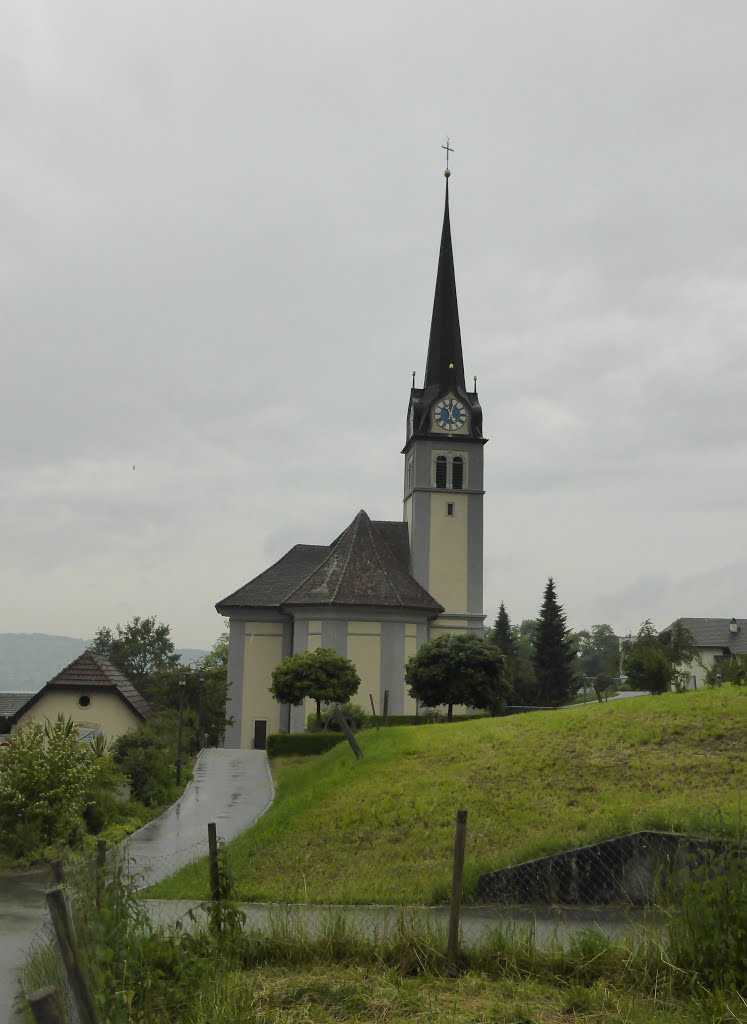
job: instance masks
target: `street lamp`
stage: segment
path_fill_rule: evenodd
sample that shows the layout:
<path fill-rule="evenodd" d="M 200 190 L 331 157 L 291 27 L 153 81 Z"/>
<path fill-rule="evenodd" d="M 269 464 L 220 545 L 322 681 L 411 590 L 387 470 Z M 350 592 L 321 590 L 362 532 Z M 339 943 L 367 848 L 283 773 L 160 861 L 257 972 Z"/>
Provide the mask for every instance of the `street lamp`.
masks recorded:
<path fill-rule="evenodd" d="M 206 747 L 206 738 L 204 726 L 204 697 L 205 675 L 203 671 L 199 677 L 199 689 L 198 693 L 199 701 L 198 713 L 199 721 L 199 739 L 201 748 Z"/>
<path fill-rule="evenodd" d="M 178 687 L 179 691 L 179 709 L 178 732 L 177 754 L 176 767 L 176 782 L 177 786 L 181 786 L 182 768 L 182 745 L 183 723 L 183 714 L 184 694 L 186 686 L 186 672 L 180 672 Z"/>

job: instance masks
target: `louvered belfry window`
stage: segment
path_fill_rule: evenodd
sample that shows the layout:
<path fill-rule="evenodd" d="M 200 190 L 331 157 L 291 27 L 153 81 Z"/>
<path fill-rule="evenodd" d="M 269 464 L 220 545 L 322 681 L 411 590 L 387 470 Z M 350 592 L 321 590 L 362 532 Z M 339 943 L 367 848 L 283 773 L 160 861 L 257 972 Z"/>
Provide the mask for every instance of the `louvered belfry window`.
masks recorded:
<path fill-rule="evenodd" d="M 443 455 L 436 456 L 436 487 L 444 490 L 447 486 L 447 478 L 448 462 L 447 457 Z"/>
<path fill-rule="evenodd" d="M 463 489 L 464 473 L 464 459 L 460 456 L 455 456 L 452 461 L 452 489 Z"/>

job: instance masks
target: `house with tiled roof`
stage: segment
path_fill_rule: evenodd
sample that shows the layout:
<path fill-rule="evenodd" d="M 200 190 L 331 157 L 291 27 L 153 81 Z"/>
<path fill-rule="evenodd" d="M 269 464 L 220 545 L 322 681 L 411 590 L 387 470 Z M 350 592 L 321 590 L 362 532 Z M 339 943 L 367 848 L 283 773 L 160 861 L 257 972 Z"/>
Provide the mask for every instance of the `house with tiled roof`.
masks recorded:
<path fill-rule="evenodd" d="M 52 722 L 60 715 L 75 722 L 81 736 L 90 737 L 98 733 L 104 734 L 110 740 L 114 740 L 150 716 L 149 704 L 124 674 L 102 655 L 88 650 L 60 671 L 10 716 L 11 732 L 29 721 Z"/>
<path fill-rule="evenodd" d="M 698 650 L 698 658 L 686 667 L 688 674 L 690 688 L 698 688 L 704 684 L 706 674 L 717 662 L 729 659 L 738 654 L 747 655 L 747 619 L 727 618 L 706 618 L 686 617 L 678 620 L 692 635 Z M 674 628 L 674 622 L 659 633 L 663 638 Z"/>
<path fill-rule="evenodd" d="M 423 387 L 410 388 L 405 425 L 403 505 L 401 520 L 376 520 L 361 509 L 346 529 L 327 545 L 296 544 L 276 562 L 217 603 L 216 610 L 229 620 L 228 715 L 234 719 L 224 738 L 228 747 L 263 747 L 268 732 L 304 731 L 308 707 L 279 706 L 270 693 L 272 671 L 283 657 L 323 647 L 333 649 L 354 661 L 363 683 L 352 700 L 366 709 L 382 708 L 386 693 L 391 714 L 412 714 L 419 710 L 405 688 L 405 664 L 424 642 L 450 632 L 483 631 L 483 453 L 482 414 L 476 387 L 466 387 L 451 238 L 447 169 L 446 195 L 434 300 Z"/>

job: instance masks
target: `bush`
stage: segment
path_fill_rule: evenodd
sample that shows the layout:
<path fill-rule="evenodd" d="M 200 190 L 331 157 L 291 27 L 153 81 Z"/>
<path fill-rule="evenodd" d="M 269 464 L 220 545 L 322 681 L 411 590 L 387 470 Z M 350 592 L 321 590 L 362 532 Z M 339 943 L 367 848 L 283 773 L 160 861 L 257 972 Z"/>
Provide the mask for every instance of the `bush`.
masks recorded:
<path fill-rule="evenodd" d="M 290 734 L 284 733 L 270 735 L 267 740 L 267 754 L 271 757 L 297 755 L 316 755 L 326 752 L 345 739 L 341 733 L 327 731 L 323 732 Z"/>
<path fill-rule="evenodd" d="M 747 851 L 741 842 L 708 853 L 703 862 L 692 865 L 689 879 L 673 910 L 669 926 L 669 947 L 672 961 L 679 969 L 689 972 L 694 981 L 711 989 L 726 989 L 747 990 L 747 948 L 744 941 L 747 936 Z"/>
<path fill-rule="evenodd" d="M 330 730 L 341 733 L 342 729 L 335 717 L 338 710 L 343 713 L 351 729 L 356 730 L 370 727 L 372 723 L 372 716 L 366 713 L 362 707 L 349 703 L 345 703 L 330 709 L 322 714 L 322 729 Z"/>
<path fill-rule="evenodd" d="M 133 797 L 148 806 L 158 806 L 172 802 L 178 794 L 175 784 L 177 717 L 176 712 L 161 712 L 145 723 L 119 737 L 114 746 L 114 758 L 118 767 L 130 780 Z M 185 770 L 190 764 L 188 753 L 192 736 L 191 730 L 185 725 L 183 739 L 182 756 Z M 188 778 L 188 771 L 182 777 Z"/>
<path fill-rule="evenodd" d="M 89 749 L 80 743 L 73 723 L 60 718 L 53 724 L 42 727 L 38 722 L 30 722 L 11 736 L 8 747 L 0 753 L 0 849 L 13 858 L 30 862 L 39 857 L 46 846 L 55 843 L 73 845 L 81 841 L 84 831 L 83 815 L 91 800 L 99 769 Z"/>

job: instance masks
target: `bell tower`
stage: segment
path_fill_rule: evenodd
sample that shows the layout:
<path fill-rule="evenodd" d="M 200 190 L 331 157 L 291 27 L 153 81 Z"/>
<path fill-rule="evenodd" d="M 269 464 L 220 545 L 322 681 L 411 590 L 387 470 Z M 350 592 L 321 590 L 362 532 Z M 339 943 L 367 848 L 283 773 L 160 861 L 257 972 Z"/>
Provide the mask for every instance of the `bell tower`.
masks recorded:
<path fill-rule="evenodd" d="M 455 279 L 449 209 L 449 170 L 447 164 L 444 217 L 424 383 L 423 388 L 412 387 L 408 406 L 406 442 L 404 449 L 404 518 L 408 525 L 412 575 L 446 610 L 430 626 L 430 639 L 451 631 L 482 631 L 484 619 L 483 604 L 483 458 L 482 412 L 477 395 L 476 377 L 472 392 L 466 389 Z"/>

